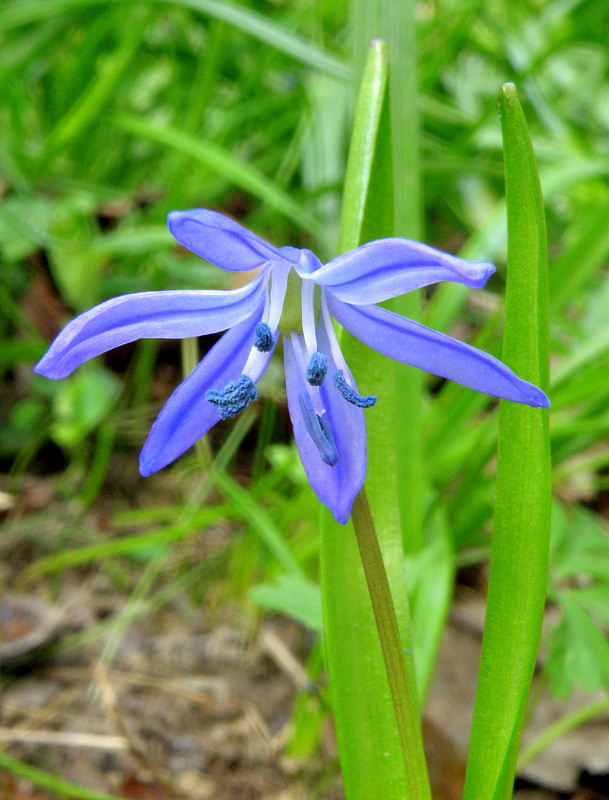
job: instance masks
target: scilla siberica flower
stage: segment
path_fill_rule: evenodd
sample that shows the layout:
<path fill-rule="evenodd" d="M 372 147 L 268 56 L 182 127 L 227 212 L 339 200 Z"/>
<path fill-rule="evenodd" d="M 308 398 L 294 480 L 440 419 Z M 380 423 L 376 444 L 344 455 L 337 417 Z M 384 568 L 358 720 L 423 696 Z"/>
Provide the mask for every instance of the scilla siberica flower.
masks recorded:
<path fill-rule="evenodd" d="M 182 338 L 227 331 L 170 397 L 154 423 L 140 456 L 140 474 L 148 476 L 175 460 L 220 420 L 235 416 L 257 397 L 256 384 L 268 365 L 281 331 L 284 335 L 284 353 L 288 404 L 298 450 L 310 483 L 319 498 L 342 524 L 347 521 L 354 497 L 363 485 L 366 469 L 366 440 L 364 410 L 375 404 L 377 397 L 360 395 L 340 349 L 332 323 L 332 317 L 363 342 L 390 358 L 428 371 L 481 392 L 534 406 L 550 405 L 543 391 L 518 377 L 499 360 L 471 346 L 380 307 L 377 303 L 439 281 L 454 281 L 475 289 L 482 287 L 495 268 L 488 262 L 469 262 L 408 239 L 387 238 L 369 242 L 323 265 L 310 250 L 291 247 L 276 248 L 221 214 L 207 209 L 170 212 L 168 219 L 170 231 L 180 244 L 224 270 L 239 271 L 261 268 L 257 276 L 242 288 L 228 291 L 163 291 L 129 294 L 104 302 L 76 318 L 59 334 L 35 370 L 50 378 L 64 378 L 87 359 L 139 338 Z M 301 319 L 294 323 L 282 315 L 286 293 L 300 290 Z"/>

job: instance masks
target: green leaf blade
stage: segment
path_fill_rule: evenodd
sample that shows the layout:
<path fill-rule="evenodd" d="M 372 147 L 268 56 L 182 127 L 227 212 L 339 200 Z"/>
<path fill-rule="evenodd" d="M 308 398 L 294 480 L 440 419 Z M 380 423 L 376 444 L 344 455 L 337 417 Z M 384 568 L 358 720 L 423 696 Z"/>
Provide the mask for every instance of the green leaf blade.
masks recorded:
<path fill-rule="evenodd" d="M 343 526 L 336 523 L 326 511 L 322 518 L 321 559 L 324 636 L 346 797 L 350 800 L 394 800 L 429 796 L 414 688 L 414 674 L 400 525 L 395 420 L 397 413 L 394 369 L 388 368 L 387 360 L 345 333 L 341 339 L 341 348 L 357 379 L 361 391 L 378 390 L 384 401 L 366 421 L 368 434 L 368 473 L 367 482 L 374 521 L 395 606 L 412 700 L 395 710 L 368 589 L 352 523 Z M 393 193 L 387 176 L 392 174 L 390 113 L 387 92 L 387 47 L 378 39 L 371 46 L 361 85 L 345 182 L 340 250 L 351 250 L 363 242 L 390 234 L 393 229 Z M 401 714 L 402 732 L 408 727 L 405 748 L 409 754 L 406 769 L 395 711 Z"/>
<path fill-rule="evenodd" d="M 539 644 L 545 598 L 549 544 L 551 486 L 548 411 L 501 401 L 499 431 L 496 509 L 486 622 L 464 798 L 495 798 L 501 800 L 511 797 L 517 754 L 527 698 Z M 548 385 L 548 337 L 547 251 L 544 210 L 534 153 L 514 85 L 505 84 L 499 98 L 504 146 L 508 232 L 508 269 L 504 361 L 522 377 L 546 389 Z"/>

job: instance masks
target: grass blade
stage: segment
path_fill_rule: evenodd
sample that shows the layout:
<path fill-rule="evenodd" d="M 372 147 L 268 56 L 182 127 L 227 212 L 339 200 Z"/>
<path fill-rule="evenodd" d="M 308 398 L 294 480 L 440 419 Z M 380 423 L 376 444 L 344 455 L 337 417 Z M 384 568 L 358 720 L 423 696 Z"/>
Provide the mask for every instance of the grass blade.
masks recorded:
<path fill-rule="evenodd" d="M 275 524 L 266 511 L 251 496 L 249 492 L 241 487 L 227 472 L 217 471 L 213 475 L 215 484 L 226 497 L 234 509 L 249 522 L 255 532 L 282 565 L 288 574 L 304 579 L 306 578 L 304 571 L 294 557 L 282 532 Z"/>
<path fill-rule="evenodd" d="M 0 768 L 28 781 L 35 785 L 53 792 L 57 796 L 71 798 L 75 800 L 122 800 L 118 796 L 92 790 L 86 788 L 60 778 L 11 757 L 0 749 Z"/>
<path fill-rule="evenodd" d="M 464 796 L 466 800 L 507 800 L 511 794 L 525 707 L 538 649 L 545 599 L 549 542 L 551 486 L 548 411 L 502 400 L 500 408 L 496 508 L 485 630 Z M 548 338 L 547 251 L 544 210 L 534 153 L 514 84 L 503 85 L 499 100 L 504 147 L 508 236 L 508 265 L 504 359 L 521 377 L 548 388 Z"/>
<path fill-rule="evenodd" d="M 356 63 L 372 36 L 378 36 L 387 42 L 389 57 L 389 79 L 391 150 L 391 166 L 383 179 L 385 193 L 391 175 L 393 215 L 391 226 L 378 235 L 387 236 L 393 235 L 419 239 L 421 234 L 420 145 L 416 26 L 413 0 L 351 0 Z M 423 518 L 423 498 L 426 494 L 421 431 L 423 372 L 402 364 L 394 364 L 397 377 L 397 390 L 400 396 L 400 413 L 394 420 L 396 439 L 402 443 L 399 450 L 400 506 L 404 546 L 407 552 L 417 553 L 424 545 Z M 421 318 L 420 291 L 412 291 L 385 304 L 393 311 L 416 320 Z M 366 233 L 361 240 L 366 241 L 374 237 Z"/>
<path fill-rule="evenodd" d="M 226 22 L 248 34 L 310 66 L 329 73 L 346 80 L 351 75 L 348 65 L 287 28 L 270 20 L 262 14 L 233 2 L 225 0 L 152 0 L 156 3 L 183 7 L 203 13 Z M 50 18 L 58 14 L 90 7 L 116 5 L 120 3 L 131 5 L 132 0 L 30 0 L 26 3 L 21 0 L 14 0 L 10 3 L 6 3 L 0 15 L 0 31 L 7 30 L 26 24 Z"/>
<path fill-rule="evenodd" d="M 128 32 L 114 53 L 109 56 L 102 70 L 98 70 L 84 92 L 76 100 L 73 105 L 48 135 L 42 160 L 43 163 L 73 140 L 77 139 L 97 117 L 103 107 L 112 96 L 118 83 L 128 68 L 141 44 L 143 31 L 152 19 L 152 14 L 130 13 Z"/>
<path fill-rule="evenodd" d="M 320 223 L 271 180 L 246 161 L 214 143 L 203 141 L 172 127 L 160 124 L 125 113 L 117 113 L 112 116 L 113 121 L 122 128 L 134 134 L 154 141 L 188 155 L 265 202 L 316 235 L 321 236 L 323 232 Z"/>
<path fill-rule="evenodd" d="M 416 700 L 394 712 L 386 670 L 361 558 L 352 524 L 338 525 L 326 511 L 322 516 L 321 555 L 324 635 L 346 796 L 351 800 L 369 800 L 378 796 L 388 800 L 413 797 L 418 790 L 425 797 L 426 776 L 420 743 L 416 735 L 417 715 Z M 372 44 L 359 95 L 345 184 L 340 250 L 350 250 L 366 240 L 389 233 L 393 225 L 392 185 L 387 186 L 387 175 L 391 175 L 390 127 L 386 88 L 387 74 L 386 45 L 378 40 Z M 394 373 L 385 360 L 345 333 L 340 344 L 363 392 L 375 388 L 383 397 L 383 404 L 367 419 L 369 466 L 367 483 L 386 572 L 394 600 L 402 646 L 408 651 L 410 631 L 399 518 L 399 500 L 394 423 L 396 413 Z M 412 782 L 407 779 L 395 714 L 400 712 L 404 749 L 421 757 L 408 758 Z M 405 653 L 407 681 L 415 686 L 411 652 Z M 369 512 L 359 514 L 359 538 L 369 522 Z M 359 497 L 354 508 L 354 520 L 358 503 L 361 512 L 363 500 Z"/>

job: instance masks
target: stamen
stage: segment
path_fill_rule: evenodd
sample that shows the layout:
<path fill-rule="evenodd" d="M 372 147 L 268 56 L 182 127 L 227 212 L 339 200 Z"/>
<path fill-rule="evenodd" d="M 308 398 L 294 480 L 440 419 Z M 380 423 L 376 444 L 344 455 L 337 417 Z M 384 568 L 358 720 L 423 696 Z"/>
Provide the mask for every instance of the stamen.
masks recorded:
<path fill-rule="evenodd" d="M 331 355 L 337 367 L 349 374 L 349 371 L 338 342 L 327 304 L 325 293 L 322 288 L 321 297 L 321 303 L 322 317 L 326 333 L 330 346 Z"/>
<path fill-rule="evenodd" d="M 272 330 L 267 323 L 261 322 L 256 325 L 255 329 L 254 348 L 261 352 L 270 352 L 274 346 L 275 340 Z"/>
<path fill-rule="evenodd" d="M 287 288 L 290 266 L 286 269 L 281 264 L 275 264 L 272 270 L 268 324 L 273 332 L 277 329 L 281 316 Z"/>
<path fill-rule="evenodd" d="M 334 384 L 345 400 L 360 408 L 368 408 L 374 406 L 377 401 L 377 397 L 373 395 L 363 396 L 358 394 L 346 381 L 344 375 L 343 370 L 339 369 L 334 376 Z"/>
<path fill-rule="evenodd" d="M 313 386 L 321 386 L 326 375 L 328 366 L 327 365 L 327 356 L 318 352 L 314 352 L 311 356 L 306 372 L 306 381 Z"/>
<path fill-rule="evenodd" d="M 307 430 L 318 450 L 321 458 L 328 465 L 332 467 L 336 465 L 338 461 L 338 455 L 329 423 L 325 414 L 318 415 L 315 411 L 308 395 L 303 392 L 298 397 L 300 407 Z"/>
<path fill-rule="evenodd" d="M 314 300 L 315 284 L 311 281 L 303 280 L 301 288 L 301 299 L 302 329 L 306 347 L 307 353 L 310 357 L 317 350 Z"/>
<path fill-rule="evenodd" d="M 284 264 L 278 263 L 271 267 L 271 278 L 270 299 L 267 295 L 262 320 L 256 325 L 253 345 L 242 372 L 256 382 L 268 364 L 267 353 L 271 353 L 275 344 L 277 327 L 281 316 L 290 268 L 285 268 Z M 258 344 L 269 345 L 263 350 Z"/>
<path fill-rule="evenodd" d="M 290 337 L 293 346 L 293 350 L 298 366 L 300 374 L 306 377 L 308 369 L 302 344 L 301 339 L 293 330 Z M 315 413 L 319 416 L 325 414 L 325 410 L 320 390 L 317 386 L 312 386 L 312 388 L 307 388 L 307 394 Z"/>
<path fill-rule="evenodd" d="M 221 418 L 224 419 L 232 418 L 245 409 L 251 402 L 257 398 L 257 391 L 252 380 L 246 375 L 242 374 L 219 391 L 211 389 L 206 392 L 206 399 L 211 403 L 217 406 Z"/>
<path fill-rule="evenodd" d="M 321 303 L 322 317 L 333 360 L 338 368 L 334 375 L 334 384 L 345 400 L 360 408 L 368 408 L 375 405 L 377 401 L 377 397 L 373 395 L 363 396 L 358 394 L 347 382 L 345 378 L 345 374 L 350 375 L 349 371 L 337 340 L 327 304 L 326 297 L 322 289 Z"/>

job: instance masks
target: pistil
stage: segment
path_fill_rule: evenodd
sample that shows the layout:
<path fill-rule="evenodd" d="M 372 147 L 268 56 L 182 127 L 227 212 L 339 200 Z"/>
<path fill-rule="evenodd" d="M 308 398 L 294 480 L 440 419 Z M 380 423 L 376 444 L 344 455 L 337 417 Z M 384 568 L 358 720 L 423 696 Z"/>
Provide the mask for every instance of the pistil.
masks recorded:
<path fill-rule="evenodd" d="M 336 465 L 338 461 L 338 453 L 333 438 L 333 434 L 325 413 L 320 415 L 316 412 L 307 393 L 303 392 L 298 395 L 299 404 L 307 430 L 317 448 L 321 458 L 328 465 L 332 467 Z"/>

